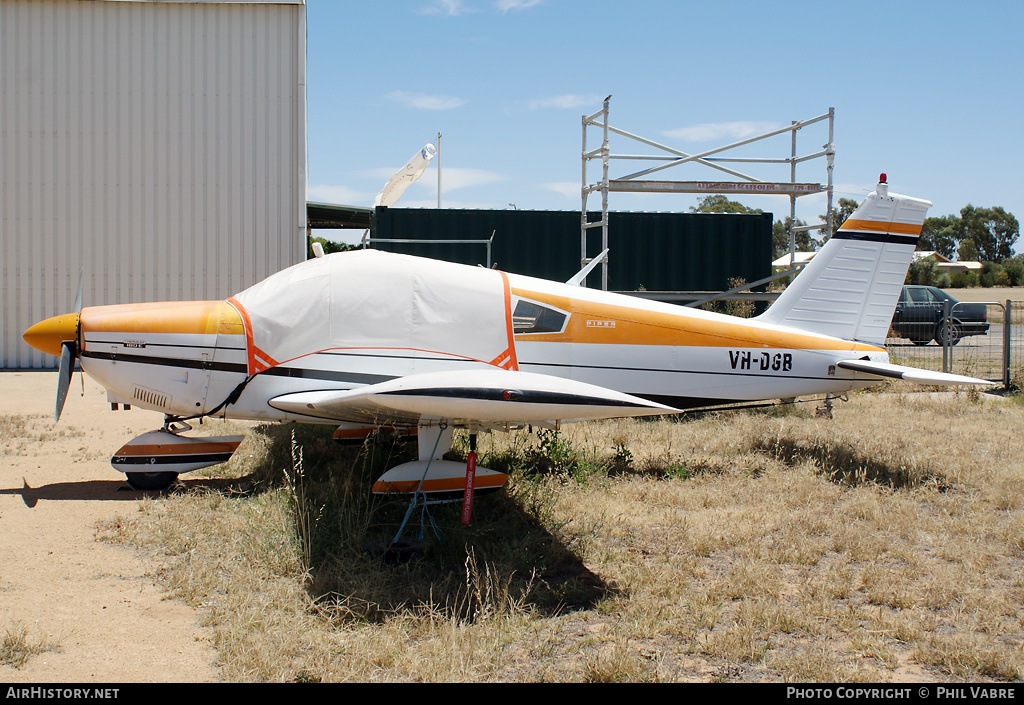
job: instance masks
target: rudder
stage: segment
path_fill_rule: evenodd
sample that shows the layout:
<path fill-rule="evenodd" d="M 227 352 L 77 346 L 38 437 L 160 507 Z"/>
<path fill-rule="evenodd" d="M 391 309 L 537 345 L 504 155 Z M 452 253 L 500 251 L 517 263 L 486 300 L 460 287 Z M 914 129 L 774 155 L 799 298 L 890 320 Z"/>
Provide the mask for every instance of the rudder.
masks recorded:
<path fill-rule="evenodd" d="M 881 346 L 885 341 L 895 307 L 925 219 L 930 202 L 896 194 L 889 195 L 884 173 L 876 190 L 869 195 L 765 313 L 758 317 L 759 321 Z"/>

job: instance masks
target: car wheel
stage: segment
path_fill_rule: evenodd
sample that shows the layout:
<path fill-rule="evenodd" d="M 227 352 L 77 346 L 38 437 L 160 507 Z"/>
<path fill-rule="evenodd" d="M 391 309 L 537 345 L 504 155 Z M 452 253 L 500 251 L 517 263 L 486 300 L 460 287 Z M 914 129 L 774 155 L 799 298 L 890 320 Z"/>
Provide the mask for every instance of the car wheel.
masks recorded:
<path fill-rule="evenodd" d="M 956 345 L 960 340 L 962 336 L 962 332 L 961 323 L 956 320 L 949 321 L 948 332 L 950 345 Z M 944 346 L 947 333 L 947 327 L 945 322 L 940 322 L 937 327 L 935 339 L 938 344 Z"/>
<path fill-rule="evenodd" d="M 158 491 L 168 489 L 176 480 L 179 473 L 171 472 L 128 472 L 126 475 L 128 484 L 135 490 L 144 491 Z"/>

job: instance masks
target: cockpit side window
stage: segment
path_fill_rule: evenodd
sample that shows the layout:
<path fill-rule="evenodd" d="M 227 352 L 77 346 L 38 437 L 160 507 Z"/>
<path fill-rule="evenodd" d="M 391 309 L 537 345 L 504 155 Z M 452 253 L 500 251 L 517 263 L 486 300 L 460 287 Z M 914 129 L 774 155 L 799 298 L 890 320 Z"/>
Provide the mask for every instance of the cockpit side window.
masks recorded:
<path fill-rule="evenodd" d="M 514 334 L 558 333 L 563 330 L 567 317 L 565 313 L 531 301 L 519 300 L 513 312 L 513 324 Z"/>

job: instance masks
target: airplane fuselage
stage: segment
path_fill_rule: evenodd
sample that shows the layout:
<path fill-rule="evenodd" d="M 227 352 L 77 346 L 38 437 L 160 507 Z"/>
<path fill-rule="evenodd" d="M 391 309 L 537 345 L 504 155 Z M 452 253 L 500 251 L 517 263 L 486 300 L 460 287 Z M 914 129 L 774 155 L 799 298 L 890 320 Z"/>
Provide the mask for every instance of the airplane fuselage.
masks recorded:
<path fill-rule="evenodd" d="M 352 389 L 421 373 L 502 368 L 571 379 L 631 394 L 679 409 L 849 390 L 878 382 L 835 366 L 853 356 L 886 363 L 889 357 L 883 348 L 754 321 L 495 271 L 378 252 L 354 252 L 303 262 L 228 300 L 90 307 L 81 310 L 79 350 L 83 369 L 107 388 L 110 402 L 138 406 L 181 417 L 212 415 L 228 418 L 317 422 L 323 419 L 273 407 L 270 400 L 294 392 Z M 296 282 L 323 281 L 320 295 L 299 294 Z M 292 328 L 288 336 L 274 335 L 276 324 Z M 224 402 L 242 386 L 233 403 Z"/>

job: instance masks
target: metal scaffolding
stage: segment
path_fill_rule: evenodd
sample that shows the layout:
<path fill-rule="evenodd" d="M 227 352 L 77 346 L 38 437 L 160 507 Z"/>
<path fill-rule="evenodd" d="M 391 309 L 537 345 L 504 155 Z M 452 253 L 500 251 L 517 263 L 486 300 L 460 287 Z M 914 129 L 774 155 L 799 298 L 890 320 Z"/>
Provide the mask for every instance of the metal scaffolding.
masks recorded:
<path fill-rule="evenodd" d="M 654 141 L 611 126 L 608 119 L 610 96 L 604 100 L 602 110 L 582 118 L 581 267 L 596 259 L 588 255 L 587 230 L 600 227 L 602 232 L 602 290 L 608 287 L 608 193 L 613 192 L 732 194 L 788 195 L 790 199 L 790 227 L 789 236 L 791 267 L 794 262 L 795 232 L 823 229 L 831 236 L 832 222 L 834 148 L 833 140 L 834 108 L 822 115 L 720 147 L 692 155 Z M 725 157 L 715 155 L 762 140 L 780 135 L 791 132 L 791 153 L 789 157 L 767 158 Z M 737 181 L 677 181 L 640 179 L 649 174 L 688 163 L 698 164 L 735 177 Z M 819 225 L 796 226 L 796 199 L 801 196 L 823 192 L 827 193 L 827 222 Z M 797 131 L 824 120 L 828 120 L 828 140 L 820 151 L 804 155 L 797 155 Z M 790 180 L 783 182 L 766 181 L 725 166 L 731 164 L 790 164 Z M 826 158 L 826 184 L 796 182 L 796 164 L 822 157 Z M 611 154 L 609 141 L 610 132 L 662 151 L 654 155 Z M 610 160 L 642 160 L 662 162 L 655 166 L 613 179 L 609 178 Z M 588 195 L 601 192 L 602 204 L 600 220 L 589 221 L 587 207 Z M 589 151 L 587 145 L 588 127 L 602 130 L 601 146 Z M 601 180 L 588 182 L 588 163 L 601 159 Z"/>

